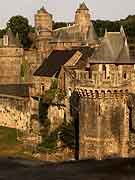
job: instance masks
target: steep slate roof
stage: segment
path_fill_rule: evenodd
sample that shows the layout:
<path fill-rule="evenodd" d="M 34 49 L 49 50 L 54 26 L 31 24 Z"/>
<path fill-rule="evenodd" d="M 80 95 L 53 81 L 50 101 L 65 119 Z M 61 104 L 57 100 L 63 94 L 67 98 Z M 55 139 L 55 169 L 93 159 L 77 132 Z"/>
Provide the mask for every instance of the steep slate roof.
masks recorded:
<path fill-rule="evenodd" d="M 86 66 L 88 62 L 89 57 L 91 57 L 95 50 L 95 48 L 85 47 L 78 49 L 82 54 L 82 56 L 81 57 L 75 65 L 76 67 L 80 67 L 81 68 L 86 67 Z"/>
<path fill-rule="evenodd" d="M 53 37 L 52 42 L 78 42 L 83 41 L 84 38 L 84 34 L 81 32 L 80 27 L 79 25 L 71 25 L 73 26 L 65 27 L 54 30 L 53 35 Z"/>
<path fill-rule="evenodd" d="M 98 38 L 95 31 L 92 22 L 91 25 L 89 27 L 88 31 L 86 35 L 81 31 L 81 29 L 80 25 L 75 24 L 71 26 L 67 27 L 65 27 L 54 30 L 53 35 L 53 39 L 50 41 L 53 42 L 81 42 L 86 44 L 88 43 L 93 44 L 98 43 Z"/>
<path fill-rule="evenodd" d="M 44 7 L 43 5 L 37 12 L 38 14 L 42 13 L 46 14 L 50 16 L 53 16 L 49 13 L 48 12 Z"/>
<path fill-rule="evenodd" d="M 0 84 L 0 94 L 8 95 L 13 96 L 24 97 L 28 97 L 29 95 L 29 89 L 30 85 L 26 84 Z"/>
<path fill-rule="evenodd" d="M 61 68 L 61 66 L 66 65 L 66 63 L 68 67 L 68 60 L 69 62 L 74 55 L 78 52 L 78 51 L 83 55 L 78 58 L 80 59 L 77 59 L 77 62 L 75 62 L 74 66 L 79 67 L 77 68 L 85 66 L 88 62 L 88 56 L 89 58 L 92 54 L 94 50 L 88 47 L 81 47 L 83 48 L 78 48 L 67 50 L 54 50 L 47 59 L 45 59 L 41 66 L 38 68 L 34 74 L 36 76 L 44 76 L 49 77 L 56 76 L 58 75 Z"/>
<path fill-rule="evenodd" d="M 91 44 L 99 43 L 99 40 L 94 28 L 92 23 L 91 23 L 87 33 L 87 39 L 86 37 L 87 40 L 86 41 Z"/>
<path fill-rule="evenodd" d="M 79 7 L 79 10 L 90 10 L 88 8 L 84 2 L 82 2 Z"/>
<path fill-rule="evenodd" d="M 36 76 L 42 76 L 51 77 L 55 75 L 60 69 L 62 65 L 63 65 L 73 56 L 76 51 L 77 50 L 54 50 L 49 56 L 48 58 L 43 61 L 42 65 L 38 68 L 34 74 Z"/>
<path fill-rule="evenodd" d="M 126 63 L 130 64 L 131 63 L 135 63 L 134 60 L 130 59 L 129 50 L 128 46 L 127 45 L 126 36 L 121 32 L 107 32 L 106 31 L 105 36 L 101 41 L 101 43 L 100 45 L 95 51 L 91 58 L 89 58 L 89 62 L 92 63 L 119 63 L 121 64 Z"/>

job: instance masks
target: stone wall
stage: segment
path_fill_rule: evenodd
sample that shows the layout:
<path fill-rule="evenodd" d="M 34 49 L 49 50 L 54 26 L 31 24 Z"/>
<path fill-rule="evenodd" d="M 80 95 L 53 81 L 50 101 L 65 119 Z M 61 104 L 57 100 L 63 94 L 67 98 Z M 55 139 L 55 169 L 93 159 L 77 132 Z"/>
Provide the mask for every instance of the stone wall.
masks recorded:
<path fill-rule="evenodd" d="M 1 62 L 0 71 L 0 83 L 4 84 L 11 83 L 9 84 L 14 83 L 19 83 L 20 81 L 20 71 L 21 65 L 23 54 L 23 49 L 21 48 L 14 48 L 7 47 L 5 48 L 0 48 L 0 64 Z"/>
<path fill-rule="evenodd" d="M 49 106 L 48 113 L 48 118 L 50 121 L 50 130 L 48 131 L 52 132 L 56 130 L 58 127 L 59 129 L 59 126 L 63 123 L 64 117 L 64 113 L 65 111 L 63 107 L 53 106 Z"/>
<path fill-rule="evenodd" d="M 112 156 L 128 157 L 129 153 L 129 141 L 130 121 L 130 111 L 128 106 L 128 102 L 129 94 L 132 93 L 134 94 L 135 86 L 134 79 L 135 81 L 135 72 L 134 65 L 130 65 L 102 64 L 90 64 L 90 68 L 86 70 L 82 69 L 75 69 L 72 74 L 76 74 L 72 77 L 69 76 L 68 72 L 73 72 L 69 69 L 65 75 L 65 79 L 61 79 L 61 85 L 63 81 L 63 83 L 67 92 L 67 95 L 70 96 L 75 92 L 79 93 L 80 99 L 74 107 L 75 109 L 79 103 L 81 107 L 77 110 L 79 113 L 79 153 L 80 159 L 91 158 L 95 158 L 100 159 Z M 66 115 L 68 111 L 68 117 L 71 117 L 68 106 L 66 106 Z"/>
<path fill-rule="evenodd" d="M 31 91 L 31 95 L 34 96 L 40 96 L 44 95 L 44 92 L 50 88 L 52 82 L 51 78 L 39 76 L 34 76 L 33 79 L 33 85 Z"/>
<path fill-rule="evenodd" d="M 0 126 L 2 126 L 14 128 L 19 129 L 24 131 L 28 129 L 29 129 L 30 123 L 30 113 L 28 105 L 28 99 L 19 98 L 11 97 L 6 97 L 2 96 L 1 98 L 0 96 Z"/>
<path fill-rule="evenodd" d="M 128 138 L 129 128 L 128 130 L 129 124 L 129 117 L 127 103 L 127 96 L 125 93 L 121 94 L 117 94 L 117 98 L 115 93 L 111 93 L 111 97 L 109 97 L 105 94 L 104 98 L 99 93 L 99 97 L 95 97 L 95 94 L 91 94 L 93 95 L 93 97 L 89 96 L 90 97 L 82 97 L 80 100 L 80 116 L 79 123 L 80 131 L 79 129 L 80 135 L 79 133 L 80 141 L 80 159 L 88 158 L 92 158 L 93 157 L 99 159 L 101 159 L 110 156 L 118 156 L 127 157 L 128 155 L 128 144 L 129 136 Z"/>

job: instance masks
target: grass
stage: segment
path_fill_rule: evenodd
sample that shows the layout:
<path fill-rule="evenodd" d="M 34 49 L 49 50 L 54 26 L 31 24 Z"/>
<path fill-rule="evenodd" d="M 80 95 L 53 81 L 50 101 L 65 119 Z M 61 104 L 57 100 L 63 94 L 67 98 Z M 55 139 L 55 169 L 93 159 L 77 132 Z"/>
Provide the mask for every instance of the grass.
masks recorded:
<path fill-rule="evenodd" d="M 0 125 L 0 145 L 16 145 L 18 143 L 17 140 L 17 132 L 15 128 L 1 127 Z"/>
<path fill-rule="evenodd" d="M 30 158 L 30 160 L 32 156 L 30 151 L 28 150 L 27 154 L 25 153 L 26 149 L 23 143 L 22 143 L 18 141 L 17 140 L 17 134 L 20 136 L 18 137 L 22 136 L 22 132 L 19 131 L 14 128 L 12 128 L 4 127 L 0 126 L 0 156 L 10 156 L 19 157 Z"/>

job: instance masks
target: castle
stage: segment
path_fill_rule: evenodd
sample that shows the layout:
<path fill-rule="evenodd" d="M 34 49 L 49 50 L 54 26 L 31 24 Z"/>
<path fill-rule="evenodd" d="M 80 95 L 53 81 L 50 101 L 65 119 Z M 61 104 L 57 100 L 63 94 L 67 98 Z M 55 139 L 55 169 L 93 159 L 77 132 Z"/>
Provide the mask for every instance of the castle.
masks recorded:
<path fill-rule="evenodd" d="M 56 102 L 48 108 L 48 117 L 51 122 L 51 131 L 58 127 L 62 122 L 65 115 L 67 120 L 75 119 L 78 123 L 78 131 L 79 159 L 92 158 L 101 159 L 105 157 L 116 155 L 122 157 L 129 157 L 129 144 L 130 142 L 129 135 L 135 131 L 134 114 L 134 110 L 135 74 L 135 62 L 134 57 L 130 55 L 130 51 L 127 43 L 127 39 L 123 27 L 121 27 L 120 32 L 107 32 L 107 29 L 103 38 L 98 38 L 94 29 L 89 11 L 85 3 L 81 3 L 75 14 L 75 19 L 73 24 L 56 30 L 52 30 L 52 16 L 43 8 L 37 11 L 35 18 L 36 38 L 34 44 L 35 48 L 27 50 L 23 49 L 20 44 L 18 38 L 14 36 L 10 30 L 3 38 L 0 42 L 0 63 L 1 61 L 0 71 L 0 125 L 19 128 L 17 129 L 28 130 L 31 124 L 38 120 L 39 116 L 39 103 L 40 99 L 51 86 L 52 79 L 57 79 L 58 83 L 58 88 L 66 92 L 63 104 L 60 109 Z"/>

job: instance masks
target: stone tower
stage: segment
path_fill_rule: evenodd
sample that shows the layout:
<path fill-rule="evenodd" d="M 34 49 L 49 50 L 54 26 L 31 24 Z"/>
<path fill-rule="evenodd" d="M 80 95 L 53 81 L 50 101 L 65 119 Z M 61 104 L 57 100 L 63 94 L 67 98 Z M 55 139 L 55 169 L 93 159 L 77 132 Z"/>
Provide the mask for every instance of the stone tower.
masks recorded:
<path fill-rule="evenodd" d="M 47 12 L 43 6 L 40 10 L 38 10 L 36 15 L 35 16 L 35 25 L 37 33 L 36 44 L 37 49 L 44 54 L 44 56 L 46 55 L 50 48 L 48 42 L 49 39 L 51 39 L 52 33 L 52 15 Z"/>
<path fill-rule="evenodd" d="M 89 13 L 89 9 L 87 7 L 84 2 L 83 3 L 82 2 L 76 12 L 75 17 L 75 24 L 76 24 L 80 25 L 83 31 L 87 31 L 89 26 L 91 25 L 91 17 Z"/>

